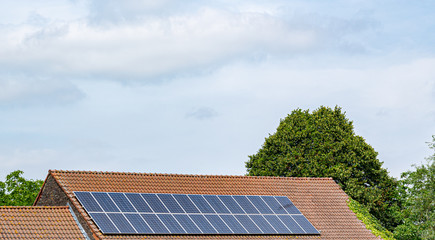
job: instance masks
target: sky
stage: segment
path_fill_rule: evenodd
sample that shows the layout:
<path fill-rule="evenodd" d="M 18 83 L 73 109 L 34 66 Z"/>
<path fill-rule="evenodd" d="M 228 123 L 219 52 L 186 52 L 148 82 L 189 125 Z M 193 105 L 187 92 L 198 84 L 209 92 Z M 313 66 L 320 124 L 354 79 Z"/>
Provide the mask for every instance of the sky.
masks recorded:
<path fill-rule="evenodd" d="M 435 133 L 435 13 L 435 1 L 431 0 L 330 0 L 211 1 L 133 0 L 32 0 L 14 1 L 0 0 L 0 135 L 0 182 L 9 173 L 19 168 L 27 179 L 45 179 L 49 169 L 191 174 L 246 175 L 245 162 L 261 148 L 265 138 L 276 131 L 280 121 L 297 108 L 314 110 L 322 106 L 340 106 L 354 125 L 356 134 L 363 137 L 379 154 L 378 158 L 393 177 L 397 177 L 432 154 L 427 144 Z"/>

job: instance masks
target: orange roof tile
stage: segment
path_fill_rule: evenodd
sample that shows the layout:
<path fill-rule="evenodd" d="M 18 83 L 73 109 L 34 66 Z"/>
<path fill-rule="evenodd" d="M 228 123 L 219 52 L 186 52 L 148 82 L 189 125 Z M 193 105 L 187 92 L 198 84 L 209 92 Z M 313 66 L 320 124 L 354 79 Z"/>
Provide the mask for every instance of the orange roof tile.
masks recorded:
<path fill-rule="evenodd" d="M 52 175 L 59 185 L 86 220 L 95 235 L 102 239 L 141 239 L 145 237 L 153 239 L 171 239 L 178 238 L 189 239 L 193 238 L 198 239 L 289 239 L 295 238 L 304 239 L 379 239 L 371 233 L 347 206 L 348 197 L 332 178 L 307 178 L 248 176 L 230 176 L 196 175 L 137 173 L 110 172 L 68 171 L 56 170 L 50 170 L 48 175 Z M 147 235 L 103 235 L 74 196 L 73 191 L 127 192 L 144 193 L 171 193 L 194 194 L 243 195 L 266 195 L 287 196 L 314 226 L 321 231 L 320 235 L 311 236 L 297 235 L 283 235 L 277 236 L 269 235 L 234 235 L 230 236 L 216 235 L 169 235 L 165 236 Z"/>
<path fill-rule="evenodd" d="M 76 223 L 67 206 L 53 207 L 44 207 L 4 206 L 0 206 L 0 239 L 86 239 Z"/>

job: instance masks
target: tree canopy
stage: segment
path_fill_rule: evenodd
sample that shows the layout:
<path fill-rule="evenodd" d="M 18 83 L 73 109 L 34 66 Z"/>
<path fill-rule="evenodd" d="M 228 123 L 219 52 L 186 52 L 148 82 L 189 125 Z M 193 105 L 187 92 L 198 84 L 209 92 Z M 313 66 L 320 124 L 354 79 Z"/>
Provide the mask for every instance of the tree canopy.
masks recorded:
<path fill-rule="evenodd" d="M 404 189 L 403 195 L 404 199 L 404 207 L 403 211 L 404 223 L 398 226 L 394 232 L 397 239 L 402 240 L 417 240 L 424 239 L 431 240 L 435 239 L 435 154 L 425 159 L 427 160 L 426 164 L 418 165 L 413 165 L 415 169 L 413 171 L 409 171 L 402 173 L 402 182 Z M 433 136 L 432 142 L 428 146 L 435 151 L 435 136 Z"/>
<path fill-rule="evenodd" d="M 0 205 L 13 206 L 28 206 L 32 205 L 36 198 L 43 183 L 43 180 L 28 180 L 22 177 L 23 171 L 19 170 L 16 170 L 7 175 L 5 183 L 0 181 Z"/>
<path fill-rule="evenodd" d="M 387 171 L 382 167 L 382 163 L 377 158 L 377 152 L 361 137 L 355 134 L 352 121 L 348 120 L 340 107 L 331 108 L 322 106 L 311 113 L 307 110 L 296 109 L 284 119 L 282 119 L 275 133 L 266 138 L 265 142 L 256 154 L 249 156 L 249 160 L 246 164 L 248 175 L 284 176 L 291 177 L 332 177 L 342 188 L 351 197 L 366 206 L 375 217 L 379 219 L 386 228 L 391 230 L 401 222 L 397 215 L 398 203 L 397 181 L 388 175 Z"/>

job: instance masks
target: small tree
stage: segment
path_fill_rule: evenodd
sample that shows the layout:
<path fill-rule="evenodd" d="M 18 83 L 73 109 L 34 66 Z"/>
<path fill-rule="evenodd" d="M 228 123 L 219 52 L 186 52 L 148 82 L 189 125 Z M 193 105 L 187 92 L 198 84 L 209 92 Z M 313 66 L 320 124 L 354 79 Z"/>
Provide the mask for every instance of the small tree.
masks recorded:
<path fill-rule="evenodd" d="M 321 107 L 311 113 L 307 110 L 297 109 L 280 122 L 276 132 L 265 139 L 265 143 L 256 154 L 249 156 L 249 160 L 246 164 L 248 175 L 284 176 L 295 177 L 332 177 L 342 188 L 351 197 L 366 206 L 375 217 L 379 219 L 387 229 L 392 230 L 400 221 L 397 215 L 398 208 L 397 197 L 397 182 L 389 176 L 386 170 L 382 168 L 382 163 L 377 158 L 377 152 L 361 137 L 354 133 L 352 122 L 348 120 L 339 107 L 333 109 L 326 107 Z"/>
<path fill-rule="evenodd" d="M 413 171 L 407 171 L 402 174 L 402 183 L 405 189 L 404 196 L 405 200 L 403 213 L 405 219 L 403 224 L 397 227 L 394 232 L 397 239 L 402 240 L 418 240 L 422 239 L 427 240 L 435 240 L 435 153 L 426 159 L 427 163 L 419 166 L 413 165 L 416 169 Z M 435 151 L 435 136 L 433 136 L 432 142 L 428 146 Z"/>
<path fill-rule="evenodd" d="M 15 206 L 28 206 L 32 205 L 38 194 L 43 182 L 42 180 L 27 180 L 21 176 L 24 172 L 20 170 L 16 170 L 7 175 L 5 183 L 0 181 L 0 205 Z"/>

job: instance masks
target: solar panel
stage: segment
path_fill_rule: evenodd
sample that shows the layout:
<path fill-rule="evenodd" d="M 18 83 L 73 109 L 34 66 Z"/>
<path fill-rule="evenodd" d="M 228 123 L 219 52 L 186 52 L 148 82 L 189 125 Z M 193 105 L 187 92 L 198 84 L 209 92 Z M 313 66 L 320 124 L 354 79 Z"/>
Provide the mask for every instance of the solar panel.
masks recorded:
<path fill-rule="evenodd" d="M 190 194 L 128 193 L 86 192 L 74 192 L 76 197 L 101 231 L 105 234 L 269 234 L 319 234 L 318 230 L 306 219 L 288 197 L 282 196 L 256 196 L 234 195 L 204 195 Z"/>

